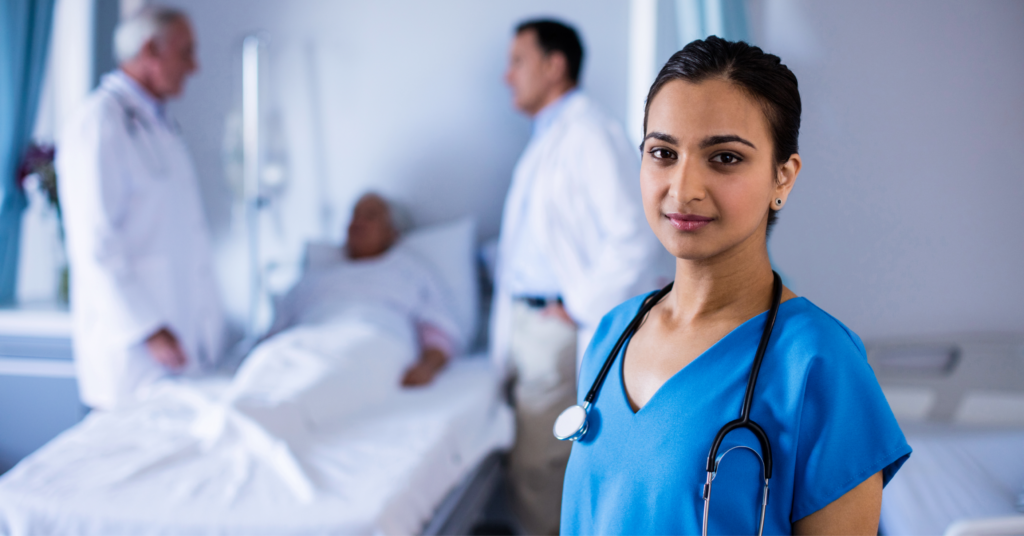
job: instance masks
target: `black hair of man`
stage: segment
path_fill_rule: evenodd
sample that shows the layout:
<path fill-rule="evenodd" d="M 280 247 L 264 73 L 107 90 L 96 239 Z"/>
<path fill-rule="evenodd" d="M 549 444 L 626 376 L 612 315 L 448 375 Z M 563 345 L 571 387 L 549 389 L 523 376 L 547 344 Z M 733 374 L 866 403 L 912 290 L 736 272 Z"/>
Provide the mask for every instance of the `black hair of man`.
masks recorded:
<path fill-rule="evenodd" d="M 533 31 L 537 37 L 538 44 L 546 55 L 556 52 L 561 53 L 566 59 L 567 75 L 573 84 L 578 84 L 584 53 L 583 46 L 575 29 L 557 20 L 545 19 L 538 19 L 525 21 L 517 26 L 516 35 L 529 31 Z"/>

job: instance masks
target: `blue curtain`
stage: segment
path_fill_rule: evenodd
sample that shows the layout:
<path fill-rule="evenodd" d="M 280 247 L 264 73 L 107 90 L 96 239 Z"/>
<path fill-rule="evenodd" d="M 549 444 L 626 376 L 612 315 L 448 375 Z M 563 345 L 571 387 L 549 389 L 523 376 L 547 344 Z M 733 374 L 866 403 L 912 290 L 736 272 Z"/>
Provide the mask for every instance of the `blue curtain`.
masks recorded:
<path fill-rule="evenodd" d="M 750 41 L 746 4 L 746 0 L 676 0 L 676 13 L 678 20 L 680 48 L 692 41 L 714 35 L 732 41 Z"/>
<path fill-rule="evenodd" d="M 0 306 L 14 303 L 22 212 L 26 203 L 24 195 L 16 182 L 17 169 L 31 136 L 36 114 L 48 47 L 55 0 L 1 0 L 0 5 Z"/>

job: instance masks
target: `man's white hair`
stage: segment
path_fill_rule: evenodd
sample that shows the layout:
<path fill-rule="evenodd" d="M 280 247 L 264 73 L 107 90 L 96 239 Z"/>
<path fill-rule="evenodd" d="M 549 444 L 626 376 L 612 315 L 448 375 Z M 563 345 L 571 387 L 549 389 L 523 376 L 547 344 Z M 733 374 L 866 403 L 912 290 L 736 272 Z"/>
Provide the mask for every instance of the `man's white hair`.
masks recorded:
<path fill-rule="evenodd" d="M 183 10 L 157 5 L 150 5 L 144 7 L 122 20 L 115 29 L 114 36 L 114 50 L 115 60 L 120 64 L 135 58 L 147 43 L 153 39 L 161 36 L 172 23 L 178 20 L 187 19 L 187 15 Z"/>

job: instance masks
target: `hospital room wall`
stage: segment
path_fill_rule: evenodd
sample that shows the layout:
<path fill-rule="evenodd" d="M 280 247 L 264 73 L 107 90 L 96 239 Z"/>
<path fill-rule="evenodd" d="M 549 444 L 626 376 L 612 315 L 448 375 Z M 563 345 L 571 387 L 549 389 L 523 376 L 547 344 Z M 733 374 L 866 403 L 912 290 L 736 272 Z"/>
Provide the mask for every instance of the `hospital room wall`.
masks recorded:
<path fill-rule="evenodd" d="M 805 109 L 801 140 L 805 169 L 771 239 L 772 258 L 794 289 L 835 315 L 867 339 L 954 332 L 1024 331 L 1024 212 L 1018 208 L 1024 197 L 1024 70 L 1016 54 L 1024 44 L 1024 4 L 1015 0 L 870 2 L 816 2 L 812 0 L 749 0 L 752 41 L 781 56 L 799 77 Z M 225 230 L 232 226 L 231 196 L 221 159 L 226 113 L 239 106 L 239 43 L 246 32 L 263 28 L 270 37 L 276 105 L 288 149 L 289 193 L 278 203 L 287 229 L 283 257 L 296 257 L 297 237 L 338 238 L 355 194 L 372 186 L 407 203 L 420 224 L 472 213 L 478 220 L 480 237 L 494 236 L 512 168 L 529 135 L 529 122 L 513 111 L 501 79 L 511 28 L 520 18 L 536 14 L 557 14 L 578 24 L 588 47 L 583 84 L 617 119 L 626 118 L 630 2 L 438 2 L 220 1 L 178 0 L 195 18 L 202 69 L 175 108 L 204 181 L 206 198 L 228 274 L 244 273 L 243 257 Z M 658 61 L 671 54 L 673 24 L 657 21 Z M 244 304 L 244 277 L 225 277 L 230 301 Z M 658 16 L 665 20 L 673 13 L 671 0 L 658 0 Z M 320 202 L 327 199 L 328 218 L 320 218 Z"/>
<path fill-rule="evenodd" d="M 529 136 L 530 122 L 514 110 L 503 80 L 509 42 L 516 22 L 539 15 L 559 16 L 576 24 L 587 46 L 582 85 L 616 118 L 624 118 L 627 62 L 628 2 L 609 0 L 482 2 L 472 0 L 341 2 L 326 0 L 270 1 L 232 0 L 169 0 L 191 13 L 198 38 L 201 69 L 173 108 L 204 181 L 205 198 L 218 241 L 225 274 L 246 272 L 239 233 L 240 215 L 224 171 L 222 155 L 226 113 L 240 107 L 240 46 L 245 34 L 260 29 L 269 40 L 270 118 L 279 144 L 287 148 L 288 190 L 267 212 L 262 243 L 272 256 L 293 260 L 302 254 L 296 250 L 306 238 L 339 240 L 357 193 L 372 188 L 391 196 L 408 207 L 417 224 L 438 222 L 469 214 L 476 219 L 480 238 L 495 236 L 512 169 Z M 228 301 L 244 306 L 245 282 L 237 276 L 226 278 Z M 284 287 L 295 275 L 285 268 L 277 284 Z"/>
<path fill-rule="evenodd" d="M 804 168 L 770 241 L 773 259 L 794 289 L 840 319 L 866 339 L 973 332 L 1024 332 L 1024 85 L 1024 30 L 1024 2 L 1009 0 L 954 1 L 940 0 L 834 2 L 762 0 L 751 3 L 753 39 L 782 57 L 799 78 L 804 111 L 800 142 Z"/>

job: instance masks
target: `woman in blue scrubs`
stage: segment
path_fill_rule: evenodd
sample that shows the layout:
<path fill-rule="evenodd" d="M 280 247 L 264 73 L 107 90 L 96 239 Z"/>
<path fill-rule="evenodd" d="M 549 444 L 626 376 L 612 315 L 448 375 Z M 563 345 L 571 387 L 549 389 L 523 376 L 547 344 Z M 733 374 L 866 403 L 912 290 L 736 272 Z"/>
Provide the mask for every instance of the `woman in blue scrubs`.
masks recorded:
<path fill-rule="evenodd" d="M 789 197 L 802 165 L 797 146 L 801 107 L 796 77 L 778 58 L 754 47 L 713 37 L 691 43 L 669 60 L 653 84 L 647 100 L 642 149 L 641 186 L 647 220 L 665 248 L 677 258 L 674 286 L 651 310 L 617 356 L 589 412 L 587 432 L 573 446 L 565 479 L 561 527 L 564 534 L 699 534 L 702 528 L 707 457 L 715 434 L 727 422 L 737 418 L 773 295 L 773 275 L 766 244 L 768 231 Z M 877 534 L 882 488 L 911 453 L 868 363 L 858 335 L 808 300 L 785 288 L 753 394 L 750 417 L 761 426 L 770 442 L 774 466 L 764 522 L 764 534 Z M 755 452 L 762 452 L 757 438 L 745 428 L 727 434 L 718 454 L 728 452 L 715 475 L 708 517 L 708 534 L 748 534 L 757 532 L 764 481 Z M 649 294 L 623 303 L 604 318 L 590 344 L 580 372 L 580 404 L 612 349 Z"/>

